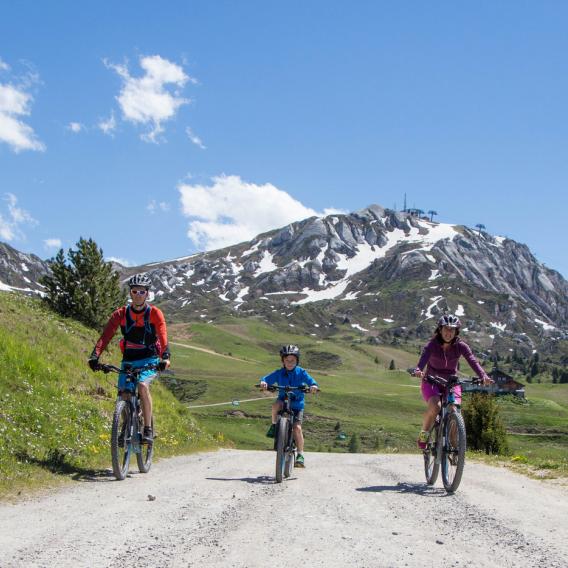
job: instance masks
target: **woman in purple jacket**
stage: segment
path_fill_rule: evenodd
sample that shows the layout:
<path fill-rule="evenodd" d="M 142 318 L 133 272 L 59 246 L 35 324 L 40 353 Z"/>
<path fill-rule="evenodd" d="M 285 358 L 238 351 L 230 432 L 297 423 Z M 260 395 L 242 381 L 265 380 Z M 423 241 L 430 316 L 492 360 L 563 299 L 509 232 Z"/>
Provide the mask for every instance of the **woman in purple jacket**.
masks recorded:
<path fill-rule="evenodd" d="M 446 378 L 456 374 L 459 367 L 459 360 L 462 355 L 484 384 L 494 382 L 487 375 L 474 356 L 470 347 L 458 337 L 461 325 L 459 318 L 453 315 L 444 315 L 439 319 L 437 328 L 434 336 L 424 348 L 422 354 L 413 375 L 423 379 L 421 385 L 422 395 L 428 406 L 423 419 L 422 429 L 417 440 L 419 448 L 424 449 L 428 438 L 428 433 L 434 422 L 440 408 L 440 388 L 424 380 L 425 375 L 432 375 Z M 457 405 L 461 404 L 461 387 L 457 386 L 454 392 Z"/>

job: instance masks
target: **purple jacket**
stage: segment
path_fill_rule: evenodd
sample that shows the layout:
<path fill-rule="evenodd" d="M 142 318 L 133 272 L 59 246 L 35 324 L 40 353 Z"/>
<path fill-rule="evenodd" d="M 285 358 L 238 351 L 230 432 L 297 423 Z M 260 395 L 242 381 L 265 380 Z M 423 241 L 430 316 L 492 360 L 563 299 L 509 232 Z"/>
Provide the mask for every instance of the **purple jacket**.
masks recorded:
<path fill-rule="evenodd" d="M 464 357 L 474 372 L 482 379 L 487 375 L 478 362 L 473 354 L 471 349 L 465 342 L 458 338 L 454 341 L 446 351 L 442 350 L 442 345 L 437 338 L 433 338 L 424 348 L 417 366 L 422 372 L 427 364 L 427 369 L 426 374 L 438 376 L 445 378 L 451 375 L 455 375 L 459 367 L 459 361 L 460 355 Z"/>

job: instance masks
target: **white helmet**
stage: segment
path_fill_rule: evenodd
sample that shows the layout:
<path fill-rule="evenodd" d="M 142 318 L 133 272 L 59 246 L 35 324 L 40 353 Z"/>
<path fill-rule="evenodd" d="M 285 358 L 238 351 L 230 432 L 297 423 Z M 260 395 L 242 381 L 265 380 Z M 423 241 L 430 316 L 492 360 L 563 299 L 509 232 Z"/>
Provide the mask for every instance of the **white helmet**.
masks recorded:
<path fill-rule="evenodd" d="M 151 288 L 151 280 L 146 275 L 142 273 L 134 274 L 129 280 L 127 285 L 131 288 L 137 286 L 143 287 L 147 289 Z"/>

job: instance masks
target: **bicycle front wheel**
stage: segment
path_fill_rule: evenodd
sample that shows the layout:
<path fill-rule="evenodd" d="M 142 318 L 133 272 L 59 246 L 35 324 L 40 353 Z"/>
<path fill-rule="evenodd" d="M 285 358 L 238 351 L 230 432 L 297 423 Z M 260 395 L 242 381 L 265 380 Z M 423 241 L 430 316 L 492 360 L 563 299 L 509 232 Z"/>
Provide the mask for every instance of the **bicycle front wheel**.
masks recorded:
<path fill-rule="evenodd" d="M 150 444 L 141 444 L 139 453 L 136 454 L 139 472 L 143 473 L 148 473 L 152 465 L 153 451 L 154 444 L 152 443 Z M 143 432 L 144 422 L 142 417 L 139 417 L 139 432 L 142 433 Z M 152 430 L 154 433 L 154 418 L 152 416 L 151 424 Z"/>
<path fill-rule="evenodd" d="M 123 400 L 118 400 L 116 404 L 113 419 L 111 434 L 111 452 L 113 473 L 117 480 L 124 480 L 128 473 L 131 454 L 132 449 L 130 435 L 131 437 L 131 416 L 129 403 Z"/>
<path fill-rule="evenodd" d="M 438 443 L 438 433 L 439 429 L 437 424 L 435 424 L 430 431 L 426 447 L 423 451 L 425 475 L 427 484 L 430 485 L 434 485 L 438 477 L 440 464 L 437 463 Z"/>
<path fill-rule="evenodd" d="M 285 468 L 286 454 L 288 431 L 288 419 L 281 417 L 278 421 L 276 431 L 277 440 L 276 445 L 276 449 L 277 453 L 276 458 L 276 482 L 281 484 L 283 477 Z"/>
<path fill-rule="evenodd" d="M 453 493 L 458 489 L 462 476 L 465 463 L 466 439 L 466 433 L 465 424 L 461 413 L 457 412 L 453 412 L 447 415 L 444 426 L 444 444 L 442 454 L 442 479 L 444 487 L 448 493 Z"/>
<path fill-rule="evenodd" d="M 291 474 L 294 467 L 296 451 L 295 444 L 293 440 L 292 440 L 289 445 L 288 451 L 286 453 L 284 473 L 284 477 L 288 478 Z"/>

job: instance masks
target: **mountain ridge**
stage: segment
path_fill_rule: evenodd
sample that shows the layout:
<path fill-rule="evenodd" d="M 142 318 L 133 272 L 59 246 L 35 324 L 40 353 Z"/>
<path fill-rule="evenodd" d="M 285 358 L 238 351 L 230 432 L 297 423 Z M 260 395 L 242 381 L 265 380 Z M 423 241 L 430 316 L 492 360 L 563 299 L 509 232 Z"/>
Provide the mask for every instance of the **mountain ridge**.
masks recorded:
<path fill-rule="evenodd" d="M 154 300 L 164 307 L 175 321 L 192 320 L 212 321 L 231 314 L 241 317 L 257 316 L 277 324 L 303 327 L 311 335 L 332 334 L 342 325 L 351 325 L 353 332 L 385 340 L 425 338 L 431 331 L 437 316 L 448 311 L 463 318 L 465 329 L 479 335 L 480 349 L 495 349 L 505 338 L 509 349 L 515 344 L 528 351 L 551 341 L 565 340 L 568 336 L 568 284 L 562 275 L 539 262 L 525 244 L 462 226 L 435 222 L 410 214 L 372 205 L 352 213 L 308 218 L 258 235 L 251 240 L 220 249 L 119 270 L 123 279 L 135 272 L 147 272 L 153 282 Z M 4 281 L 3 266 L 0 261 L 0 280 Z M 11 271 L 17 272 L 17 257 Z"/>

